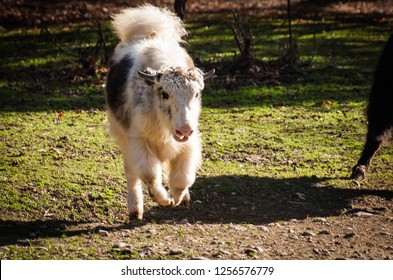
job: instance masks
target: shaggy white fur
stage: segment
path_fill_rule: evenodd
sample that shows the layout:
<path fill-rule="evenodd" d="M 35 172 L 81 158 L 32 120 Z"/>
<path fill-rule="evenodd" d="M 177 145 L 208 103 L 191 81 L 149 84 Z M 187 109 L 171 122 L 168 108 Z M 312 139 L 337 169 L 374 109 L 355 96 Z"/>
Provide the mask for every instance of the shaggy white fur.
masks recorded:
<path fill-rule="evenodd" d="M 113 17 L 113 30 L 121 40 L 114 52 L 108 73 L 106 89 L 107 112 L 111 133 L 116 139 L 123 156 L 128 189 L 128 211 L 131 218 L 143 219 L 143 202 L 142 185 L 146 186 L 152 199 L 163 206 L 189 206 L 190 196 L 188 189 L 194 183 L 197 170 L 201 163 L 201 142 L 198 130 L 198 120 L 201 108 L 201 92 L 204 87 L 204 79 L 209 78 L 214 74 L 214 70 L 205 74 L 193 64 L 192 60 L 180 43 L 186 32 L 180 19 L 168 10 L 147 5 L 136 8 L 126 9 Z M 163 186 L 163 173 L 168 175 L 169 193 Z"/>

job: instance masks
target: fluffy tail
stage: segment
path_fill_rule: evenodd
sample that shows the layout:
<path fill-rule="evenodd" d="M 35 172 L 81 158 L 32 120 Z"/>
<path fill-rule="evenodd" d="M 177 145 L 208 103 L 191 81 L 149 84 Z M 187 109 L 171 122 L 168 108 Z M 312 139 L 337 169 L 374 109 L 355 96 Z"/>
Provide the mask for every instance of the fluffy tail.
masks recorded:
<path fill-rule="evenodd" d="M 145 5 L 137 8 L 131 8 L 125 9 L 112 17 L 112 25 L 114 33 L 123 41 L 131 39 L 141 39 L 155 37 L 160 37 L 171 38 L 178 42 L 182 41 L 181 37 L 187 34 L 182 22 L 176 15 L 167 9 L 163 9 L 149 5 Z"/>

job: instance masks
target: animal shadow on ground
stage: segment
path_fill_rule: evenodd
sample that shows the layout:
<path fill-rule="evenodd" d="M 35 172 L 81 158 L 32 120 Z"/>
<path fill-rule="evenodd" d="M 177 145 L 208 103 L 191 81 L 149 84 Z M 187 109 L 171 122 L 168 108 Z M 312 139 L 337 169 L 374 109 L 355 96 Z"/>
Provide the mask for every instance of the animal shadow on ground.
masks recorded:
<path fill-rule="evenodd" d="M 186 218 L 190 223 L 215 224 L 224 224 L 228 223 L 239 224 L 250 223 L 248 224 L 262 225 L 280 221 L 289 221 L 293 219 L 301 220 L 311 217 L 324 217 L 337 216 L 359 210 L 351 208 L 351 201 L 366 196 L 376 196 L 390 204 L 393 199 L 393 190 L 384 189 L 336 188 L 332 186 L 318 186 L 330 178 L 304 177 L 285 179 L 278 179 L 263 177 L 241 176 L 200 177 L 191 189 L 192 203 L 190 209 L 169 208 L 157 206 L 150 207 L 145 213 L 144 221 L 133 221 L 105 226 L 95 224 L 89 221 L 78 222 L 63 220 L 40 220 L 23 222 L 19 221 L 0 221 L 0 246 L 16 244 L 29 246 L 29 241 L 38 238 L 56 238 L 64 236 L 68 237 L 85 235 L 97 232 L 101 229 L 114 231 L 124 229 L 130 229 L 152 223 L 159 223 L 178 222 Z"/>
<path fill-rule="evenodd" d="M 351 201 L 367 196 L 377 196 L 388 202 L 393 200 L 393 191 L 387 188 L 383 189 L 339 188 L 323 183 L 331 178 L 303 177 L 284 179 L 279 179 L 264 177 L 240 176 L 220 176 L 214 177 L 199 178 L 191 189 L 192 209 L 184 209 L 152 208 L 145 216 L 145 220 L 175 220 L 186 219 L 191 223 L 196 222 L 209 223 L 231 223 L 238 224 L 245 223 L 261 225 L 279 221 L 289 221 L 293 219 L 301 220 L 310 217 L 325 217 L 336 216 L 353 211 L 360 211 L 352 208 Z"/>

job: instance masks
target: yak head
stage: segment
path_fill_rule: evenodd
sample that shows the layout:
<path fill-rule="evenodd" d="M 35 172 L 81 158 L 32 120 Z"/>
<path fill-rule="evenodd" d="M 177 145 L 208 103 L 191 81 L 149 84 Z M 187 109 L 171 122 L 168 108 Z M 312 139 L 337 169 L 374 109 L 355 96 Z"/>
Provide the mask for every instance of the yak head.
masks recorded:
<path fill-rule="evenodd" d="M 193 133 L 198 127 L 198 120 L 201 109 L 201 93 L 204 88 L 204 81 L 214 75 L 214 68 L 206 73 L 195 67 L 188 69 L 178 67 L 176 68 L 163 68 L 159 70 L 155 70 L 148 68 L 143 71 L 138 71 L 139 76 L 146 80 L 152 87 L 159 101 L 160 121 L 164 122 L 173 135 L 173 138 L 178 142 L 186 142 Z"/>

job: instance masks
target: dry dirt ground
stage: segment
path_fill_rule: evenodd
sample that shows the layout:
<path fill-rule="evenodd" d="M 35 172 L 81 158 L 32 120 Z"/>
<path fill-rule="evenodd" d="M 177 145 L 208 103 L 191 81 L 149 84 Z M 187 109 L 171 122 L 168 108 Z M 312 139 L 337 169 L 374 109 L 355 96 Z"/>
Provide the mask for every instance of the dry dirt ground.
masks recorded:
<path fill-rule="evenodd" d="M 389 190 L 341 189 L 324 185 L 320 179 L 308 178 L 308 184 L 304 184 L 304 179 L 281 180 L 281 184 L 289 186 L 278 190 L 270 187 L 273 179 L 230 176 L 220 178 L 219 182 L 225 182 L 225 187 L 216 184 L 210 178 L 198 178 L 198 185 L 192 189 L 192 197 L 199 199 L 193 201 L 191 209 L 170 209 L 147 205 L 144 221 L 126 223 L 126 218 L 120 219 L 111 224 L 95 222 L 80 223 L 54 219 L 43 221 L 19 222 L 2 222 L 3 231 L 2 244 L 23 246 L 24 242 L 33 248 L 42 248 L 44 255 L 52 248 L 41 241 L 34 241 L 36 237 L 43 238 L 50 238 L 57 248 L 66 248 L 52 256 L 56 258 L 82 258 L 109 259 L 113 258 L 128 259 L 369 259 L 393 260 L 393 192 Z M 243 185 L 227 195 L 229 184 L 241 180 Z M 94 251 L 89 252 L 89 248 L 94 244 Z M 7 255 L 7 251 L 2 250 L 3 257 Z"/>
<path fill-rule="evenodd" d="M 200 199 L 193 201 L 191 209 L 169 209 L 153 207 L 147 210 L 143 221 L 126 224 L 122 219 L 110 225 L 98 223 L 77 223 L 58 220 L 3 223 L 4 228 L 13 229 L 5 233 L 2 244 L 14 245 L 37 235 L 58 240 L 59 247 L 63 241 L 62 235 L 73 236 L 87 235 L 86 243 L 77 245 L 89 247 L 89 236 L 102 246 L 102 251 L 95 256 L 99 258 L 111 258 L 115 255 L 120 258 L 141 258 L 156 259 L 165 258 L 204 259 L 393 259 L 393 192 L 386 190 L 354 188 L 348 189 L 338 189 L 323 184 L 323 180 L 310 177 L 308 187 L 294 179 L 282 180 L 281 184 L 288 185 L 288 189 L 274 190 L 264 187 L 270 184 L 273 179 L 263 178 L 248 178 L 227 176 L 220 181 L 244 180 L 243 187 L 226 196 L 224 200 L 222 195 L 226 190 L 208 178 L 200 178 L 198 182 L 203 188 L 196 187 L 192 191 L 192 196 Z M 38 26 L 48 23 L 60 23 L 83 20 L 85 15 L 80 12 L 81 7 L 98 18 L 108 18 L 109 12 L 127 6 L 128 1 L 45 1 L 3 0 L 0 4 L 2 26 Z M 307 3 L 313 1 L 293 1 L 294 6 L 311 16 L 316 13 L 323 13 L 327 16 L 370 17 L 391 17 L 393 13 L 393 1 L 340 1 L 326 1 L 317 6 Z M 285 15 L 285 1 L 196 1 L 189 0 L 187 17 L 202 13 L 216 14 L 221 11 L 235 8 L 246 12 L 275 17 Z M 173 1 L 149 1 L 165 5 Z M 75 257 L 80 258 L 89 257 L 75 253 Z M 259 190 L 256 194 L 255 187 Z"/>

